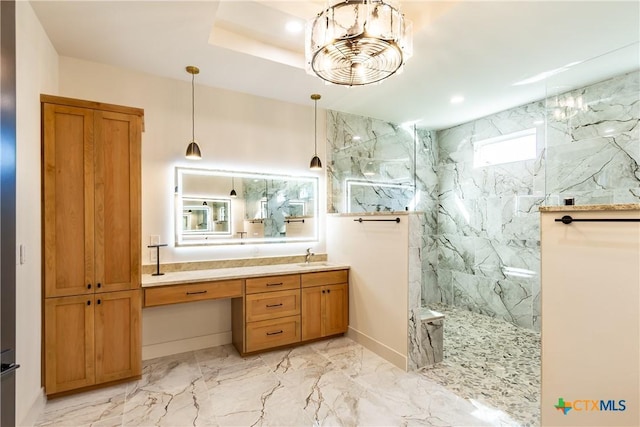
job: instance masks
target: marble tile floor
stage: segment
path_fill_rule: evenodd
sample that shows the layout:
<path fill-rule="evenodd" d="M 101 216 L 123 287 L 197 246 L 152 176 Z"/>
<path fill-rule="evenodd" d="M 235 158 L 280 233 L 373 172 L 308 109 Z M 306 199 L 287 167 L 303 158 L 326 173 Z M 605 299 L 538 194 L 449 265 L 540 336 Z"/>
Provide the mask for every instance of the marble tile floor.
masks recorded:
<path fill-rule="evenodd" d="M 321 426 L 500 426 L 537 425 L 538 407 L 527 399 L 537 400 L 537 387 L 520 387 L 521 380 L 515 379 L 521 368 L 520 363 L 501 363 L 505 371 L 486 372 L 482 379 L 482 363 L 472 362 L 474 357 L 492 359 L 483 350 L 470 348 L 485 341 L 477 338 L 479 331 L 466 329 L 477 323 L 484 330 L 483 323 L 463 312 L 459 317 L 470 324 L 449 329 L 470 334 L 462 337 L 466 344 L 458 345 L 449 342 L 447 326 L 455 323 L 456 313 L 443 306 L 434 307 L 445 314 L 445 362 L 434 368 L 407 374 L 345 336 L 290 349 L 241 358 L 232 346 L 227 345 L 145 361 L 141 380 L 108 388 L 52 400 L 48 402 L 36 426 Z M 512 413 L 508 415 L 499 408 L 510 409 Z M 512 347 L 514 337 L 510 335 L 508 340 Z M 470 354 L 465 363 L 461 355 Z"/>

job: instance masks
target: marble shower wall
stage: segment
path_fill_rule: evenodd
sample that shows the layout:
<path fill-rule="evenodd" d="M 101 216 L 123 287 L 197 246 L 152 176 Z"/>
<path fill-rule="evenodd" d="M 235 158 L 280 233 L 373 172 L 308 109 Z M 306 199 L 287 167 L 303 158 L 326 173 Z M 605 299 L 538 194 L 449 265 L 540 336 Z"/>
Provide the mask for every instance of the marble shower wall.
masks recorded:
<path fill-rule="evenodd" d="M 491 316 L 502 318 L 516 325 L 532 329 L 539 329 L 539 229 L 538 206 L 544 202 L 544 100 L 502 112 L 438 132 L 439 158 L 438 172 L 439 182 L 439 199 L 437 244 L 438 262 L 436 287 L 426 292 L 426 303 L 441 302 Z M 531 128 L 537 128 L 537 155 L 535 159 L 492 166 L 473 168 L 473 142 Z"/>
<path fill-rule="evenodd" d="M 437 154 L 434 132 L 412 127 L 404 127 L 378 120 L 334 111 L 327 111 L 328 212 L 333 213 L 362 212 L 426 211 L 437 204 L 437 178 L 436 174 Z"/>
<path fill-rule="evenodd" d="M 546 190 L 550 205 L 566 197 L 575 197 L 575 204 L 636 203 L 640 201 L 640 130 L 638 125 L 640 114 L 640 73 L 633 72 L 557 96 L 547 98 L 548 125 L 547 130 Z"/>
<path fill-rule="evenodd" d="M 420 240 L 411 242 L 412 259 L 417 258 L 422 267 L 422 293 L 427 289 L 437 289 L 437 256 L 436 245 L 438 194 L 438 179 L 436 171 L 438 160 L 438 150 L 435 141 L 435 132 L 412 127 L 403 127 L 375 119 L 332 111 L 327 111 L 327 175 L 328 179 L 327 212 L 334 213 L 361 212 L 384 212 L 408 210 L 420 212 L 418 224 L 412 225 L 412 229 L 420 229 L 412 238 Z M 418 295 L 418 299 L 424 303 L 425 295 Z M 364 173 L 373 172 L 373 176 Z"/>
<path fill-rule="evenodd" d="M 438 253 L 437 288 L 422 293 L 429 298 L 425 303 L 440 301 L 473 311 L 504 319 L 516 325 L 536 330 L 540 329 L 540 286 L 539 219 L 538 206 L 559 204 L 564 197 L 575 197 L 577 204 L 640 202 L 640 147 L 638 125 L 640 117 L 639 74 L 634 72 L 496 114 L 438 132 L 439 159 L 438 174 L 440 195 L 439 200 L 437 246 Z M 473 168 L 473 142 L 530 128 L 537 128 L 537 158 L 532 160 L 478 168 Z"/>
<path fill-rule="evenodd" d="M 507 320 L 513 324 L 535 330 L 540 329 L 540 282 L 539 219 L 538 206 L 559 204 L 564 197 L 576 197 L 576 204 L 640 202 L 640 84 L 638 71 L 498 113 L 439 132 L 416 129 L 416 192 L 413 192 L 414 130 L 373 119 L 328 111 L 328 212 L 360 212 L 404 210 L 424 211 L 419 257 L 422 264 L 422 305 L 440 302 Z M 473 168 L 473 142 L 531 128 L 537 129 L 537 157 L 531 160 L 477 168 Z M 372 162 L 376 175 L 364 175 L 367 162 Z"/>

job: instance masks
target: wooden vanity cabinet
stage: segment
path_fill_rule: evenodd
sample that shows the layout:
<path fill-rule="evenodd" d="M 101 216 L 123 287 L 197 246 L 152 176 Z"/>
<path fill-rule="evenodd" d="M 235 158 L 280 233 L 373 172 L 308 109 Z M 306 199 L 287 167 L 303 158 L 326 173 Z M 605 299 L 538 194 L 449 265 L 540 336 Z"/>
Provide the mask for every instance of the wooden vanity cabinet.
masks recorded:
<path fill-rule="evenodd" d="M 300 274 L 295 275 L 273 276 L 261 278 L 252 278 L 246 279 L 245 288 L 245 335 L 246 339 L 244 352 L 252 352 L 300 342 Z"/>
<path fill-rule="evenodd" d="M 45 387 L 47 395 L 53 394 L 140 375 L 141 368 L 140 323 L 141 291 L 132 290 L 98 294 L 51 298 L 45 299 Z"/>
<path fill-rule="evenodd" d="M 88 101 L 42 95 L 42 168 L 43 214 L 44 378 L 46 395 L 140 375 L 141 249 L 141 162 L 140 157 L 143 110 Z"/>
<path fill-rule="evenodd" d="M 301 314 L 302 328 L 302 340 L 305 341 L 343 333 L 347 331 L 348 325 L 348 270 L 338 270 L 334 271 L 303 274 L 301 279 L 302 293 L 302 310 Z"/>
<path fill-rule="evenodd" d="M 141 250 L 141 211 L 140 207 L 141 165 L 140 155 L 142 110 L 138 109 L 43 95 L 42 100 L 43 139 L 42 143 L 43 159 L 42 171 L 43 185 L 44 293 L 46 297 L 54 297 L 140 288 Z"/>
<path fill-rule="evenodd" d="M 346 332 L 348 325 L 348 269 L 278 276 L 270 276 L 246 279 L 244 299 L 232 299 L 232 343 L 241 354 L 251 353 L 336 335 Z"/>

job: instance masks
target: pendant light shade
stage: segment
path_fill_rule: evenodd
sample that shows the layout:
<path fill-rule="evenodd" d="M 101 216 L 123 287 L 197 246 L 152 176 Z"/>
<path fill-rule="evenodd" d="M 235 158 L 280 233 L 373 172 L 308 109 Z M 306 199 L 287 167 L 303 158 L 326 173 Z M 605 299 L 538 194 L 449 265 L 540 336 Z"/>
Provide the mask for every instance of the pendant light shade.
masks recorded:
<path fill-rule="evenodd" d="M 368 176 L 373 176 L 377 173 L 375 164 L 372 160 L 368 160 L 363 169 L 363 175 Z"/>
<path fill-rule="evenodd" d="M 318 170 L 322 169 L 322 166 L 320 158 L 316 155 L 314 155 L 310 163 L 310 169 L 313 170 Z"/>
<path fill-rule="evenodd" d="M 230 192 L 230 197 L 232 198 L 236 198 L 237 196 L 237 194 L 235 188 L 234 181 L 234 177 L 232 177 L 232 190 Z"/>
<path fill-rule="evenodd" d="M 322 169 L 322 164 L 320 159 L 317 154 L 317 102 L 322 96 L 318 94 L 312 94 L 310 99 L 314 100 L 314 155 L 311 160 L 310 165 L 310 170 L 318 170 Z"/>
<path fill-rule="evenodd" d="M 201 160 L 201 152 L 199 146 L 195 140 L 194 131 L 195 127 L 194 112 L 194 79 L 195 75 L 199 73 L 199 68 L 194 66 L 187 66 L 186 71 L 192 75 L 192 80 L 191 85 L 192 91 L 191 95 L 192 101 L 192 138 L 187 148 L 185 158 L 192 160 Z"/>
<path fill-rule="evenodd" d="M 184 156 L 188 159 L 197 160 L 201 159 L 201 153 L 200 149 L 198 145 L 195 141 L 191 141 L 187 147 L 186 156 Z"/>

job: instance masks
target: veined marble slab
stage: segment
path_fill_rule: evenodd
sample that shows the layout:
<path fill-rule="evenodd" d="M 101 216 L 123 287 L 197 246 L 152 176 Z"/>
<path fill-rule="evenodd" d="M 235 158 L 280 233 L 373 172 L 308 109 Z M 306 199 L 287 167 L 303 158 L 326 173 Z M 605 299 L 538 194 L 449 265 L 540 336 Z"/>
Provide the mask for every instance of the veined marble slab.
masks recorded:
<path fill-rule="evenodd" d="M 539 212 L 563 212 L 586 211 L 619 211 L 640 210 L 640 203 L 630 203 L 626 204 L 603 204 L 585 205 L 551 206 L 539 206 Z"/>
<path fill-rule="evenodd" d="M 305 255 L 293 255 L 289 256 L 259 257 L 214 260 L 168 263 L 164 263 L 160 265 L 161 272 L 165 273 L 170 272 L 213 269 L 239 267 L 244 267 L 264 265 L 303 263 L 306 257 Z M 155 273 L 157 268 L 156 264 L 146 264 L 142 266 L 142 274 L 148 274 Z M 327 254 L 316 254 L 311 255 L 310 261 L 317 262 L 327 260 Z"/>
<path fill-rule="evenodd" d="M 343 269 L 349 269 L 348 265 L 335 263 L 321 262 L 311 262 L 308 264 L 285 264 L 213 269 L 173 272 L 167 273 L 161 276 L 154 276 L 147 274 L 142 276 L 142 288 L 149 287 L 178 284 L 193 283 L 205 281 L 217 280 L 238 279 L 250 277 L 256 277 L 285 274 L 295 274 Z"/>

